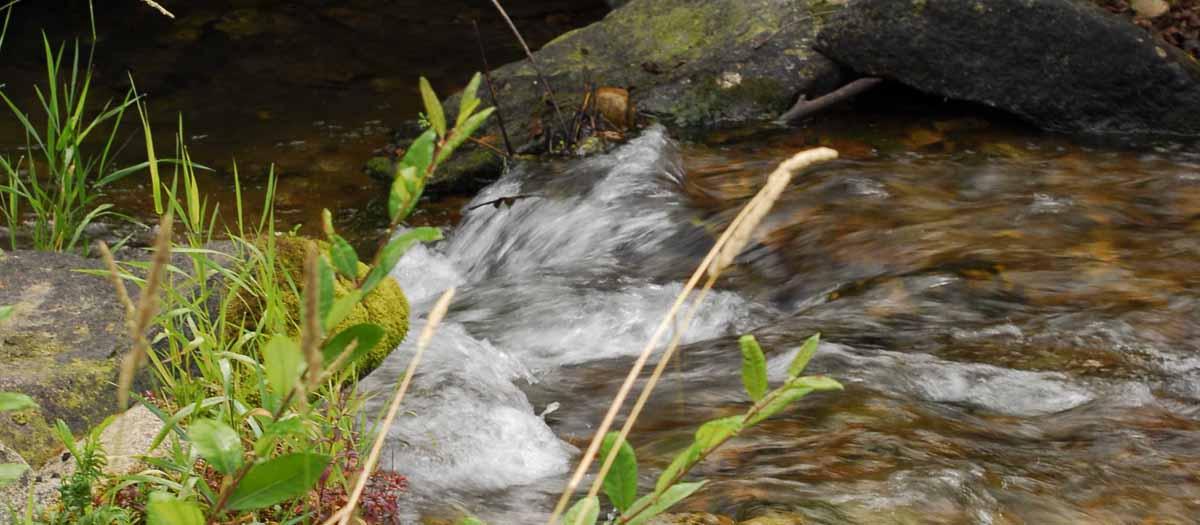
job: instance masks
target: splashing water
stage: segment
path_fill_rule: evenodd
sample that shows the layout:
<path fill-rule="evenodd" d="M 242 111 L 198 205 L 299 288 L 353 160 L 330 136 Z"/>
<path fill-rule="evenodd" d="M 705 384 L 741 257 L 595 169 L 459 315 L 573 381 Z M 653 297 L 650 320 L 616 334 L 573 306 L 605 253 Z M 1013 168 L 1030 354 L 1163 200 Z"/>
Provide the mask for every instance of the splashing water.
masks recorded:
<path fill-rule="evenodd" d="M 782 513 L 816 523 L 1125 523 L 1149 517 L 1187 523 L 1200 509 L 1200 321 L 1200 156 L 1170 147 L 1151 154 L 1087 150 L 1053 137 L 999 149 L 995 142 L 1022 143 L 1026 135 L 965 131 L 933 149 L 899 151 L 885 141 L 872 149 L 838 135 L 829 142 L 846 152 L 843 162 L 797 177 L 688 332 L 684 348 L 631 438 L 643 462 L 644 484 L 687 442 L 698 421 L 743 410 L 735 335 L 753 331 L 767 349 L 773 381 L 780 379 L 801 341 L 820 330 L 825 340 L 810 369 L 840 379 L 848 390 L 812 398 L 733 442 L 694 473 L 715 482 L 686 508 L 748 518 Z M 446 323 L 439 329 L 391 438 L 384 463 L 412 478 L 414 514 L 454 515 L 466 509 L 499 524 L 541 520 L 578 451 L 586 443 L 632 360 L 717 234 L 778 160 L 808 144 L 794 133 L 760 137 L 721 146 L 677 146 L 657 127 L 609 153 L 576 162 L 519 166 L 479 194 L 445 242 L 411 250 L 395 271 L 419 315 L 447 286 L 461 287 Z M 386 395 L 412 355 L 410 340 L 361 385 Z"/>

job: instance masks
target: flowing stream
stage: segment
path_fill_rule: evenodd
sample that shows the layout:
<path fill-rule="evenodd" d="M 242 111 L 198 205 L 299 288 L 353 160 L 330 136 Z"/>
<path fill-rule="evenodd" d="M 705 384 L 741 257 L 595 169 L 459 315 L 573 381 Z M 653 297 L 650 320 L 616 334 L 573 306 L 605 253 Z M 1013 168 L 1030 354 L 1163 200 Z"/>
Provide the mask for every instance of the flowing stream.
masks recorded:
<path fill-rule="evenodd" d="M 1127 523 L 1153 517 L 1160 523 L 1189 523 L 1200 509 L 1200 368 L 1197 309 L 1200 273 L 1200 156 L 1174 145 L 1143 153 L 1081 147 L 1057 138 L 979 129 L 971 118 L 867 136 L 831 132 L 820 140 L 843 151 L 843 160 L 798 177 L 758 231 L 758 236 L 686 333 L 682 350 L 631 437 L 641 460 L 644 489 L 687 442 L 699 422 L 744 410 L 736 335 L 754 332 L 767 349 L 772 379 L 778 382 L 799 343 L 816 331 L 825 338 L 809 370 L 845 383 L 846 391 L 813 396 L 730 443 L 694 471 L 714 483 L 681 507 L 744 519 L 772 515 L 802 516 L 812 523 Z M 811 133 L 774 133 L 681 147 L 657 126 L 608 154 L 569 163 L 518 166 L 476 196 L 446 241 L 408 253 L 394 274 L 410 295 L 415 319 L 448 286 L 460 287 L 447 320 L 438 330 L 390 440 L 384 463 L 411 478 L 410 518 L 474 513 L 494 523 L 536 523 L 549 508 L 636 355 L 712 241 L 780 158 L 813 142 Z M 412 354 L 414 336 L 363 382 L 381 408 Z"/>

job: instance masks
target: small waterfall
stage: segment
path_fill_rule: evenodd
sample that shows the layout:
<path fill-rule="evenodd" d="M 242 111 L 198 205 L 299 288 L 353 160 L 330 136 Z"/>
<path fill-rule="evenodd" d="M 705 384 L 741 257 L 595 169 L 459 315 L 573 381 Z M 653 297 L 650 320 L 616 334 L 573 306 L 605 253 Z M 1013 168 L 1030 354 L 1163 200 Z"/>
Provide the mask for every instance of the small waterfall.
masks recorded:
<path fill-rule="evenodd" d="M 460 287 L 446 322 L 438 329 L 398 421 L 392 431 L 384 465 L 408 475 L 417 494 L 435 495 L 442 503 L 464 493 L 492 492 L 552 479 L 566 473 L 576 450 L 556 437 L 539 414 L 547 407 L 531 405 L 521 388 L 537 383 L 560 367 L 632 355 L 639 351 L 681 288 L 680 282 L 656 278 L 689 270 L 711 241 L 687 219 L 691 213 L 678 190 L 682 174 L 678 151 L 663 129 L 657 126 L 610 153 L 583 160 L 557 173 L 544 166 L 519 166 L 475 197 L 461 224 L 438 245 L 413 247 L 394 271 L 413 305 L 412 337 L 361 383 L 361 388 L 378 394 L 368 407 L 372 414 L 383 406 L 411 357 L 416 337 L 425 324 L 420 318 L 442 289 Z M 699 341 L 748 329 L 762 308 L 752 307 L 732 292 L 714 292 L 686 339 Z M 498 206 L 485 203 L 508 197 L 518 197 Z"/>

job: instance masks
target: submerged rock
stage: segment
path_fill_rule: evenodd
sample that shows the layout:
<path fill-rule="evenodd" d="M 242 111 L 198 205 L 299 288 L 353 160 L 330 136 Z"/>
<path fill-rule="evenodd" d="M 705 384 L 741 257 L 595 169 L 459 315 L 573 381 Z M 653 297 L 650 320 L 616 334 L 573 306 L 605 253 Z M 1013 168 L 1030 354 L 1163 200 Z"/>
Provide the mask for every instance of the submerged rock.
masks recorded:
<path fill-rule="evenodd" d="M 491 73 L 512 145 L 521 153 L 540 153 L 558 146 L 589 85 L 627 89 L 639 111 L 680 126 L 699 126 L 773 119 L 789 107 L 799 95 L 827 91 L 839 82 L 839 67 L 810 48 L 816 32 L 810 2 L 787 0 L 632 0 L 613 11 L 602 21 L 564 34 L 534 53 L 537 64 L 554 91 L 563 120 L 551 109 L 536 70 L 527 59 L 504 66 Z M 499 168 L 499 158 L 482 148 L 469 147 L 440 170 L 432 184 L 450 184 L 480 173 L 494 174 Z M 482 134 L 500 137 L 495 117 Z M 455 96 L 445 104 L 451 113 L 459 106 Z M 480 92 L 487 99 L 486 88 Z"/>
<path fill-rule="evenodd" d="M 828 20 L 820 33 L 817 47 L 821 52 L 865 75 L 885 77 L 937 95 L 984 104 L 1018 115 L 1045 129 L 1087 134 L 1200 136 L 1200 64 L 1185 53 L 1161 41 L 1122 18 L 1113 15 L 1088 2 L 1069 0 L 992 0 L 984 3 L 946 0 L 854 0 Z"/>
<path fill-rule="evenodd" d="M 0 326 L 0 391 L 14 391 L 33 396 L 40 408 L 0 414 L 0 441 L 13 448 L 31 464 L 41 464 L 60 447 L 50 427 L 60 418 L 77 434 L 95 425 L 117 410 L 116 389 L 120 358 L 130 347 L 125 326 L 124 311 L 109 281 L 103 277 L 81 272 L 104 268 L 100 261 L 62 253 L 16 251 L 0 254 L 0 305 L 15 306 L 14 316 Z"/>

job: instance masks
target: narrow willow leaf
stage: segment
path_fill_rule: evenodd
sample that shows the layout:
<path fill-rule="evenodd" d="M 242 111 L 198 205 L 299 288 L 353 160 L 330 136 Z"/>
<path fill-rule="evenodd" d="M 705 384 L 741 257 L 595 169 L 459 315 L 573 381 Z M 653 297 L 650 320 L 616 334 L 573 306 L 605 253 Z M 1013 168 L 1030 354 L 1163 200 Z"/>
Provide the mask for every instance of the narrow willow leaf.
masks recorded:
<path fill-rule="evenodd" d="M 691 495 L 704 486 L 708 481 L 697 481 L 699 482 L 681 483 L 672 486 L 660 494 L 656 492 L 645 496 L 631 508 L 638 509 L 646 505 L 646 509 L 629 521 L 626 525 L 642 525 L 665 512 L 678 503 Z"/>
<path fill-rule="evenodd" d="M 461 127 L 466 120 L 473 112 L 477 107 L 480 102 L 477 96 L 477 92 L 483 76 L 477 71 L 470 80 L 467 86 L 462 93 L 458 115 L 457 115 L 455 127 Z"/>
<path fill-rule="evenodd" d="M 150 495 L 146 508 L 147 525 L 205 525 L 203 512 L 196 503 L 178 499 L 167 493 L 161 492 L 155 492 Z"/>
<path fill-rule="evenodd" d="M 564 516 L 562 521 L 562 525 L 595 525 L 598 519 L 600 507 L 598 497 L 593 497 L 581 499 L 568 510 Z"/>
<path fill-rule="evenodd" d="M 818 348 L 820 340 L 820 335 L 818 332 L 806 340 L 793 360 L 789 367 L 788 374 L 789 380 L 800 376 L 814 355 Z"/>
<path fill-rule="evenodd" d="M 457 128 L 454 133 L 447 141 L 439 151 L 435 163 L 438 165 L 442 164 L 453 152 L 457 147 L 470 138 L 473 133 L 482 125 L 493 112 L 495 108 L 487 108 L 469 117 L 463 125 Z"/>
<path fill-rule="evenodd" d="M 276 393 L 281 396 L 285 395 L 292 389 L 302 372 L 305 360 L 298 345 L 293 339 L 283 335 L 274 335 L 263 348 L 262 351 L 268 386 Z"/>
<path fill-rule="evenodd" d="M 415 176 L 416 171 L 414 167 L 410 166 L 405 166 L 400 169 L 392 183 L 388 201 L 388 219 L 394 223 L 398 223 L 404 219 L 400 215 L 402 210 L 410 208 L 416 199 L 412 192 L 410 191 L 406 182 L 407 177 Z"/>
<path fill-rule="evenodd" d="M 349 327 L 335 335 L 325 346 L 322 351 L 325 366 L 331 365 L 345 350 L 354 341 L 356 345 L 351 354 L 342 362 L 346 365 L 352 364 L 375 348 L 384 337 L 386 333 L 383 328 L 375 324 L 365 323 Z"/>
<path fill-rule="evenodd" d="M 330 257 L 333 263 L 334 268 L 344 277 L 351 280 L 356 280 L 358 276 L 358 269 L 359 259 L 356 252 L 349 242 L 338 235 L 334 234 L 330 236 Z"/>
<path fill-rule="evenodd" d="M 18 463 L 0 463 L 0 488 L 18 481 L 21 477 L 29 468 L 27 465 Z"/>
<path fill-rule="evenodd" d="M 347 318 L 354 308 L 360 301 L 364 294 L 360 289 L 354 289 L 341 298 L 335 299 L 330 310 L 325 318 L 324 329 L 327 331 L 331 330 Z"/>
<path fill-rule="evenodd" d="M 616 508 L 622 512 L 626 511 L 637 498 L 638 478 L 638 468 L 635 452 L 627 441 L 622 441 L 620 446 L 614 451 L 617 455 L 603 482 L 603 486 L 605 494 Z M 605 437 L 602 444 L 600 457 L 606 462 L 609 454 L 613 452 L 613 446 L 619 437 L 619 432 L 610 432 Z"/>
<path fill-rule="evenodd" d="M 655 494 L 661 494 L 673 485 L 672 484 L 696 463 L 700 460 L 702 449 L 696 442 L 692 442 L 688 448 L 678 454 L 661 474 L 656 483 L 655 490 Z"/>
<path fill-rule="evenodd" d="M 461 519 L 455 525 L 485 525 L 485 522 L 484 522 L 478 518 L 472 516 L 468 516 Z"/>
<path fill-rule="evenodd" d="M 14 311 L 14 306 L 8 305 L 0 306 L 0 322 L 5 321 L 11 317 Z"/>
<path fill-rule="evenodd" d="M 37 403 L 29 396 L 25 394 L 13 392 L 0 392 L 0 412 L 15 411 L 28 409 L 37 407 Z"/>
<path fill-rule="evenodd" d="M 446 130 L 446 122 L 444 112 L 440 102 L 433 90 L 429 82 L 425 77 L 421 77 L 419 81 L 419 87 L 426 111 L 426 115 L 433 129 L 437 132 L 438 136 L 445 136 Z"/>
<path fill-rule="evenodd" d="M 416 170 L 416 175 L 422 177 L 428 173 L 428 169 L 433 160 L 433 157 L 437 135 L 433 130 L 427 130 L 410 144 L 405 154 L 402 158 L 399 165 L 401 170 L 405 167 L 412 167 Z M 416 189 L 412 179 L 407 179 L 408 187 L 411 192 Z"/>
<path fill-rule="evenodd" d="M 827 391 L 844 390 L 843 385 L 837 381 L 827 376 L 804 376 L 790 381 L 789 384 L 798 387 L 810 388 L 814 391 Z"/>
<path fill-rule="evenodd" d="M 743 422 L 744 416 L 738 415 L 712 420 L 705 423 L 696 431 L 695 438 L 695 442 L 700 448 L 702 454 L 709 452 L 731 437 L 737 435 L 743 428 Z"/>
<path fill-rule="evenodd" d="M 766 359 L 760 346 L 751 334 L 740 337 L 739 342 L 742 354 L 742 378 L 744 387 L 749 397 L 756 402 L 762 399 L 768 389 L 768 381 Z"/>
<path fill-rule="evenodd" d="M 804 397 L 813 391 L 811 388 L 788 384 L 777 389 L 777 393 L 773 393 L 770 401 L 760 409 L 757 413 L 750 417 L 745 426 L 750 427 L 778 413 L 794 402 Z"/>
<path fill-rule="evenodd" d="M 233 490 L 228 503 L 228 509 L 236 511 L 243 511 L 261 509 L 305 494 L 314 486 L 330 462 L 330 456 L 311 453 L 293 453 L 280 456 L 253 466 L 238 485 Z"/>
<path fill-rule="evenodd" d="M 333 271 L 329 264 L 324 257 L 318 257 L 317 264 L 319 294 L 317 299 L 318 309 L 318 318 L 323 319 L 327 318 L 334 304 L 334 278 Z"/>
<path fill-rule="evenodd" d="M 244 450 L 239 436 L 236 431 L 224 423 L 219 421 L 208 419 L 200 419 L 191 423 L 188 427 L 188 439 L 199 455 L 207 461 L 214 469 L 223 474 L 230 475 L 242 466 Z"/>
<path fill-rule="evenodd" d="M 335 234 L 335 230 L 333 225 L 332 214 L 329 209 L 322 209 L 322 227 L 323 231 L 327 237 L 331 237 Z"/>
<path fill-rule="evenodd" d="M 417 242 L 431 242 L 443 239 L 440 229 L 431 227 L 419 227 L 411 229 L 391 240 L 383 249 L 379 264 L 373 268 L 364 281 L 361 290 L 364 295 L 369 294 L 388 275 L 411 245 Z"/>

